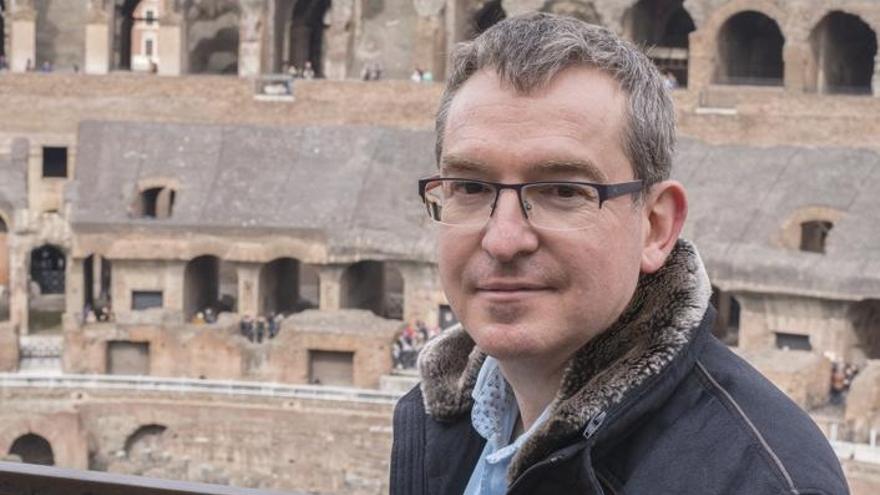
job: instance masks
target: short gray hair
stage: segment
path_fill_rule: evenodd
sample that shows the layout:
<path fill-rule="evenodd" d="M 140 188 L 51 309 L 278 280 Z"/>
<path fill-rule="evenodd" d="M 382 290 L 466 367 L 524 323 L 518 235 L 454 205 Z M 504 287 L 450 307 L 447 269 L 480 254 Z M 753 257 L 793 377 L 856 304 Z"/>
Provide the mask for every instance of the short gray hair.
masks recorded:
<path fill-rule="evenodd" d="M 612 76 L 626 93 L 628 103 L 623 148 L 632 165 L 635 177 L 644 181 L 645 188 L 669 178 L 675 142 L 675 115 L 673 105 L 660 73 L 651 61 L 635 46 L 621 39 L 606 28 L 585 23 L 574 18 L 544 13 L 532 13 L 506 19 L 496 24 L 472 41 L 458 44 L 452 56 L 452 67 L 436 117 L 436 158 L 439 164 L 442 154 L 445 127 L 452 100 L 460 88 L 474 73 L 491 66 L 503 83 L 509 84 L 522 94 L 527 94 L 544 86 L 559 72 L 573 66 L 592 66 Z"/>

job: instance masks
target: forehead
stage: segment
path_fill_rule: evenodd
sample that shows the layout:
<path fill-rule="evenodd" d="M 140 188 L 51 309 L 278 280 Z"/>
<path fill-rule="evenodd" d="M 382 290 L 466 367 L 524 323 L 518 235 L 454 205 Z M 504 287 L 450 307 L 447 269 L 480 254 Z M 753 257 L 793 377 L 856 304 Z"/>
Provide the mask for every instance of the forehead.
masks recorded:
<path fill-rule="evenodd" d="M 626 95 L 615 80 L 603 72 L 589 67 L 573 67 L 561 71 L 546 86 L 524 94 L 501 82 L 493 69 L 483 69 L 472 76 L 460 89 L 452 101 L 446 123 L 441 169 L 445 173 L 464 167 L 470 169 L 482 168 L 487 176 L 516 176 L 526 180 L 544 173 L 582 166 L 585 176 L 594 180 L 625 179 L 633 175 L 622 144 L 625 121 Z"/>

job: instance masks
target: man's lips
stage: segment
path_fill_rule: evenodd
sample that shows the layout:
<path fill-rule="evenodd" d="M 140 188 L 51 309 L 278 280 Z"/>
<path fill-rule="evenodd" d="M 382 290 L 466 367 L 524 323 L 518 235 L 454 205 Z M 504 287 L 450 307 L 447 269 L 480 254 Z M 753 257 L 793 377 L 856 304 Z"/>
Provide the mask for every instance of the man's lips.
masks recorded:
<path fill-rule="evenodd" d="M 478 283 L 475 288 L 476 295 L 489 297 L 493 299 L 514 299 L 536 295 L 552 290 L 552 287 L 542 283 L 528 281 L 506 280 L 500 280 L 496 281 L 489 281 Z"/>

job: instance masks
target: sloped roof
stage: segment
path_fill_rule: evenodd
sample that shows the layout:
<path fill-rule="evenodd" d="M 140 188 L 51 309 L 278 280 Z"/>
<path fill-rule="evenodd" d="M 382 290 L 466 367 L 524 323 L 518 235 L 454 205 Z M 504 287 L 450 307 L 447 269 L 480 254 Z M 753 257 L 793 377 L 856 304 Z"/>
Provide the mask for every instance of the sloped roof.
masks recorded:
<path fill-rule="evenodd" d="M 76 178 L 70 197 L 73 202 L 72 227 L 114 227 L 212 229 L 267 229 L 324 235 L 332 252 L 371 251 L 409 258 L 412 252 L 431 252 L 430 238 L 426 236 L 428 221 L 416 193 L 416 180 L 433 172 L 433 138 L 430 133 L 388 128 L 360 126 L 268 127 L 89 122 L 80 125 Z M 133 218 L 131 214 L 140 181 L 166 179 L 179 183 L 172 217 L 164 220 Z"/>
<path fill-rule="evenodd" d="M 134 226 L 140 229 L 243 230 L 277 229 L 295 235 L 319 235 L 326 239 L 331 253 L 381 253 L 401 259 L 433 259 L 433 233 L 416 193 L 416 179 L 433 173 L 433 133 L 371 126 L 263 127 L 87 122 L 80 127 L 75 187 L 71 193 L 73 229 Z M 695 241 L 716 284 L 728 290 L 756 290 L 849 299 L 880 297 L 880 164 L 878 152 L 853 148 L 755 147 L 710 144 L 683 138 L 678 145 L 673 175 L 687 186 L 691 207 L 685 234 Z M 798 208 L 823 205 L 843 213 L 829 234 L 826 254 L 808 253 L 782 247 L 775 240 L 786 221 Z M 163 221 L 130 217 L 138 181 L 167 177 L 180 183 L 172 218 Z"/>

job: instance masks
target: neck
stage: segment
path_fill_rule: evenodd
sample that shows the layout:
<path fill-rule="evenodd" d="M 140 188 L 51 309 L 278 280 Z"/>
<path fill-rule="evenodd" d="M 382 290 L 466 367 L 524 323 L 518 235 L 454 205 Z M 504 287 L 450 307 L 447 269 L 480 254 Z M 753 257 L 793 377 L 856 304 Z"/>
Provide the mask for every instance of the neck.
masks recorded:
<path fill-rule="evenodd" d="M 520 432 L 527 431 L 534 423 L 557 394 L 567 362 L 557 363 L 553 365 L 520 362 L 516 361 L 499 361 L 499 366 L 503 375 L 513 390 L 520 413 L 521 428 Z"/>

